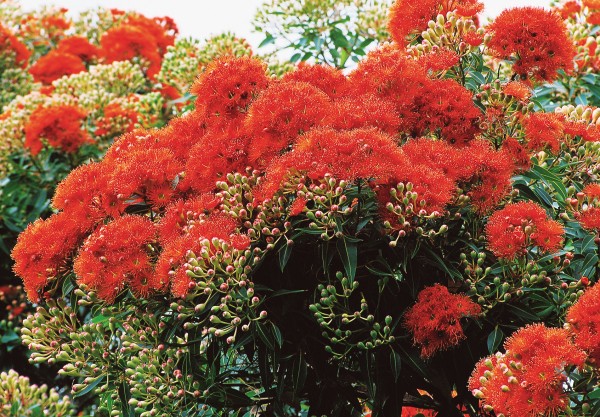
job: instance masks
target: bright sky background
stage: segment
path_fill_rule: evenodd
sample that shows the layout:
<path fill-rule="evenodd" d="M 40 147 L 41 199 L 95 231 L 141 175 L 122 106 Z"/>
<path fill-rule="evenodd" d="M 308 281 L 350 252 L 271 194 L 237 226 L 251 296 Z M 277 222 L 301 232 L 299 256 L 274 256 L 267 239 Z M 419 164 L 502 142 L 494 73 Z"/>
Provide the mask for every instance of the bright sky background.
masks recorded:
<path fill-rule="evenodd" d="M 262 4 L 264 0 L 20 0 L 21 5 L 29 9 L 52 4 L 75 11 L 80 11 L 100 6 L 138 11 L 150 17 L 167 15 L 173 18 L 179 27 L 181 35 L 202 39 L 226 31 L 233 31 L 237 36 L 245 38 L 255 47 L 261 42 L 263 36 L 253 34 L 251 21 L 257 8 Z M 534 6 L 549 6 L 549 0 L 484 0 L 485 6 L 485 16 L 495 16 L 506 8 L 525 5 Z"/>

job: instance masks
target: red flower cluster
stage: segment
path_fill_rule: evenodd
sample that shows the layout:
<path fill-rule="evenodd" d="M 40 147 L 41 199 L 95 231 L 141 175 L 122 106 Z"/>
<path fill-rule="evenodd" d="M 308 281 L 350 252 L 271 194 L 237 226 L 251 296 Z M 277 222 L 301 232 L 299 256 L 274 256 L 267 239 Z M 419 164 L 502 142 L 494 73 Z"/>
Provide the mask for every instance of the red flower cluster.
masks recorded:
<path fill-rule="evenodd" d="M 416 304 L 407 311 L 404 317 L 406 327 L 412 333 L 415 344 L 421 346 L 421 356 L 427 358 L 440 351 L 459 344 L 465 337 L 460 321 L 464 317 L 477 316 L 481 310 L 480 306 L 472 302 L 469 297 L 457 294 L 451 294 L 445 286 L 437 284 L 421 291 L 418 296 Z"/>
<path fill-rule="evenodd" d="M 402 46 L 407 43 L 406 37 L 411 34 L 420 32 L 426 28 L 428 21 L 434 19 L 441 10 L 440 5 L 440 0 L 427 0 L 418 2 L 403 0 L 396 0 L 394 4 L 390 7 L 388 28 L 393 40 Z"/>
<path fill-rule="evenodd" d="M 585 141 L 595 142 L 600 140 L 600 130 L 597 125 L 583 121 L 577 121 L 567 120 L 563 114 L 555 113 L 531 113 L 523 119 L 522 124 L 523 124 L 527 148 L 533 151 L 536 151 L 548 148 L 553 152 L 558 152 L 563 141 L 569 137 L 579 136 Z"/>
<path fill-rule="evenodd" d="M 279 192 L 287 176 L 300 174 L 316 181 L 329 173 L 340 180 L 364 179 L 370 182 L 384 208 L 390 200 L 389 190 L 399 182 L 411 183 L 420 200 L 419 210 L 443 212 L 459 185 L 470 194 L 478 209 L 483 209 L 482 201 L 498 202 L 505 194 L 513 168 L 511 158 L 474 139 L 479 114 L 468 91 L 453 81 L 434 80 L 414 61 L 407 58 L 395 47 L 387 46 L 372 54 L 348 77 L 334 69 L 304 65 L 281 80 L 270 80 L 264 63 L 249 57 L 226 57 L 211 63 L 191 89 L 196 97 L 196 109 L 159 130 L 129 132 L 114 142 L 101 162 L 76 169 L 58 187 L 53 204 L 90 236 L 80 253 L 99 247 L 95 253 L 77 258 L 78 277 L 111 301 L 121 289 L 128 287 L 140 295 L 169 286 L 173 294 L 184 296 L 192 283 L 188 252 L 201 253 L 207 265 L 216 261 L 213 255 L 225 247 L 239 255 L 250 243 L 248 236 L 239 233 L 239 223 L 220 211 L 221 201 L 215 197 L 216 183 L 232 172 L 244 172 L 249 165 L 262 180 L 253 195 L 269 200 Z M 157 253 L 140 252 L 142 241 L 128 240 L 125 246 L 109 246 L 108 236 L 115 233 L 125 213 L 144 213 L 143 222 L 125 221 L 131 230 L 139 228 L 139 237 L 147 236 L 148 216 L 160 224 L 156 236 L 159 246 L 143 239 L 145 251 L 152 247 Z M 394 136 L 411 135 L 414 131 L 447 139 L 422 141 L 437 152 L 429 154 L 412 145 L 399 146 Z M 30 128 L 29 136 L 46 138 L 51 145 L 53 129 Z M 110 260 L 131 257 L 144 268 L 135 270 Z M 26 263 L 23 241 L 13 255 L 19 265 Z M 37 291 L 43 286 L 41 276 L 33 277 L 20 267 L 24 280 L 35 279 Z M 91 274 L 92 266 L 103 256 L 108 260 L 97 275 Z M 307 203 L 298 198 L 292 212 L 300 214 Z M 26 241 L 35 238 L 32 233 L 21 237 Z M 70 122 L 64 132 L 75 131 Z M 49 262 L 42 270 L 55 270 Z M 65 120 L 64 110 L 56 123 Z M 143 256 L 150 256 L 150 267 Z M 114 279 L 102 278 L 112 273 Z"/>
<path fill-rule="evenodd" d="M 196 95 L 196 111 L 205 118 L 207 124 L 227 126 L 229 124 L 239 125 L 239 121 L 243 119 L 248 111 L 249 105 L 256 97 L 269 83 L 265 64 L 255 59 L 231 57 L 224 57 L 209 64 L 205 71 L 201 74 L 191 88 L 191 93 Z"/>
<path fill-rule="evenodd" d="M 568 407 L 568 399 L 563 391 L 567 376 L 563 373 L 565 366 L 582 366 L 586 355 L 569 340 L 569 333 L 565 329 L 547 328 L 542 324 L 534 324 L 519 330 L 505 342 L 506 353 L 493 355 L 480 361 L 477 365 L 469 381 L 469 387 L 473 392 L 474 396 L 482 400 L 488 412 L 492 410 L 498 415 L 501 413 L 508 417 L 515 417 L 541 415 L 554 415 Z"/>
<path fill-rule="evenodd" d="M 566 26 L 560 16 L 553 12 L 534 7 L 521 7 L 504 10 L 488 28 L 491 38 L 487 45 L 490 54 L 497 58 L 509 60 L 515 59 L 513 71 L 523 79 L 532 78 L 539 81 L 552 81 L 556 76 L 559 69 L 570 71 L 573 66 L 573 59 L 576 53 L 575 49 L 568 35 Z"/>
<path fill-rule="evenodd" d="M 33 76 L 35 81 L 41 82 L 45 84 L 50 84 L 55 80 L 67 75 L 76 74 L 86 70 L 86 66 L 79 56 L 57 50 L 53 50 L 36 61 L 29 69 L 29 73 Z"/>
<path fill-rule="evenodd" d="M 527 147 L 531 150 L 536 151 L 548 148 L 554 152 L 558 152 L 560 148 L 560 144 L 565 134 L 564 119 L 562 115 L 554 113 L 532 113 L 527 116 L 523 122 L 527 143 Z"/>
<path fill-rule="evenodd" d="M 428 200 L 430 205 L 434 200 L 439 203 L 436 210 L 441 210 L 449 202 L 455 187 L 454 183 L 459 183 L 467 193 L 475 209 L 481 212 L 486 212 L 497 205 L 510 189 L 511 184 L 510 179 L 515 168 L 510 156 L 504 151 L 499 152 L 494 150 L 489 143 L 479 140 L 474 141 L 461 149 L 440 141 L 420 139 L 410 141 L 402 147 L 408 157 L 418 168 L 419 175 L 430 175 L 432 180 L 431 189 L 423 190 L 439 197 L 432 200 Z M 434 176 L 435 170 L 440 173 Z M 421 180 L 414 183 L 419 184 Z"/>
<path fill-rule="evenodd" d="M 53 147 L 61 149 L 66 152 L 74 152 L 83 144 L 91 140 L 88 134 L 81 126 L 86 114 L 80 109 L 74 106 L 68 105 L 58 105 L 45 108 L 41 107 L 32 113 L 28 122 L 25 127 L 25 145 L 33 155 L 37 155 L 42 149 L 45 143 Z"/>
<path fill-rule="evenodd" d="M 155 278 L 151 261 L 152 252 L 156 250 L 151 246 L 157 242 L 157 232 L 154 223 L 148 218 L 139 216 L 125 215 L 114 220 L 106 225 L 99 227 L 87 238 L 74 261 L 73 268 L 80 282 L 97 291 L 100 297 L 110 302 L 127 283 L 136 295 L 143 297 L 154 291 L 164 288 L 167 283 L 167 276 L 162 280 Z"/>
<path fill-rule="evenodd" d="M 427 23 L 437 17 L 438 13 L 445 14 L 450 11 L 454 11 L 461 16 L 472 17 L 479 13 L 483 10 L 483 4 L 477 0 L 426 0 L 422 1 L 396 0 L 390 9 L 388 28 L 393 40 L 401 45 L 406 44 L 408 35 L 421 32 L 427 28 Z"/>
<path fill-rule="evenodd" d="M 74 55 L 80 58 L 84 62 L 90 62 L 99 55 L 99 51 L 97 47 L 89 42 L 85 37 L 79 36 L 73 36 L 66 38 L 62 39 L 57 46 L 57 51 L 60 52 Z"/>
<path fill-rule="evenodd" d="M 316 87 L 326 94 L 332 99 L 338 98 L 342 98 L 347 87 L 348 80 L 340 70 L 332 67 L 321 65 L 311 65 L 304 62 L 301 62 L 294 71 L 284 74 L 281 81 L 298 81 L 307 83 Z"/>
<path fill-rule="evenodd" d="M 66 213 L 58 213 L 45 220 L 40 219 L 29 225 L 20 236 L 13 250 L 15 263 L 14 268 L 14 273 L 23 278 L 25 289 L 30 300 L 36 302 L 40 300 L 39 293 L 47 284 L 49 279 L 56 277 L 67 271 L 67 262 L 85 235 L 86 229 Z"/>
<path fill-rule="evenodd" d="M 395 176 L 398 171 L 402 172 L 407 165 L 404 155 L 393 139 L 374 128 L 364 128 L 345 131 L 339 131 L 329 128 L 321 128 L 312 130 L 300 138 L 296 144 L 294 150 L 271 162 L 267 171 L 266 180 L 260 192 L 265 198 L 269 198 L 275 194 L 282 184 L 283 180 L 290 174 L 299 172 L 311 179 L 319 179 L 324 177 L 327 173 L 338 179 L 350 181 L 360 178 L 373 180 L 377 183 L 387 184 Z"/>
<path fill-rule="evenodd" d="M 531 202 L 521 202 L 513 204 L 509 204 L 491 216 L 486 227 L 486 233 L 490 250 L 499 258 L 512 259 L 526 253 L 528 247 L 537 246 L 541 251 L 548 252 L 558 250 L 562 245 L 564 230 L 560 223 L 549 219 L 543 208 Z"/>
<path fill-rule="evenodd" d="M 578 2 L 574 0 L 569 0 L 571 1 L 567 1 L 560 5 L 560 7 L 556 9 L 563 19 L 567 19 L 571 17 L 574 17 L 577 13 L 581 11 L 581 6 Z"/>
<path fill-rule="evenodd" d="M 582 207 L 581 211 L 576 213 L 576 218 L 585 229 L 597 232 L 600 231 L 600 184 L 588 184 L 582 191 L 583 196 L 587 199 L 587 206 Z"/>
<path fill-rule="evenodd" d="M 597 284 L 585 291 L 585 292 L 574 305 L 569 308 L 566 318 L 570 330 L 574 337 L 576 345 L 587 352 L 589 361 L 596 367 L 600 367 L 600 317 L 597 312 L 600 311 L 600 285 Z"/>
<path fill-rule="evenodd" d="M 167 47 L 173 44 L 178 29 L 169 17 L 150 19 L 138 14 L 129 14 L 120 24 L 109 29 L 100 39 L 102 57 L 108 64 L 117 61 L 131 60 L 135 58 L 141 58 L 144 62 L 148 77 L 152 79 L 160 72 L 162 59 Z"/>
<path fill-rule="evenodd" d="M 390 101 L 395 105 L 397 114 L 401 122 L 400 131 L 415 137 L 430 134 L 438 136 L 454 144 L 463 146 L 473 139 L 479 131 L 478 123 L 481 114 L 473 102 L 471 93 L 455 81 L 448 79 L 440 80 L 428 78 L 427 68 L 420 66 L 418 62 L 407 57 L 402 50 L 392 45 L 386 45 L 369 54 L 367 59 L 361 62 L 356 70 L 350 74 L 350 90 L 353 95 L 368 92 Z"/>
<path fill-rule="evenodd" d="M 517 81 L 512 81 L 504 85 L 502 89 L 503 93 L 510 96 L 514 97 L 518 100 L 522 102 L 526 102 L 531 96 L 532 92 L 530 86 L 529 86 L 523 82 Z"/>
<path fill-rule="evenodd" d="M 322 90 L 308 83 L 296 81 L 273 83 L 258 97 L 251 107 L 246 122 L 247 129 L 253 138 L 251 146 L 250 159 L 261 166 L 278 155 L 282 150 L 289 150 L 293 142 L 301 134 L 308 131 L 313 127 L 323 125 L 326 115 L 332 112 L 333 108 L 329 97 Z M 272 105 L 277 102 L 277 106 Z"/>
<path fill-rule="evenodd" d="M 14 58 L 16 63 L 22 67 L 26 67 L 31 53 L 23 43 L 6 28 L 0 24 L 0 55 L 8 54 L 14 54 Z"/>

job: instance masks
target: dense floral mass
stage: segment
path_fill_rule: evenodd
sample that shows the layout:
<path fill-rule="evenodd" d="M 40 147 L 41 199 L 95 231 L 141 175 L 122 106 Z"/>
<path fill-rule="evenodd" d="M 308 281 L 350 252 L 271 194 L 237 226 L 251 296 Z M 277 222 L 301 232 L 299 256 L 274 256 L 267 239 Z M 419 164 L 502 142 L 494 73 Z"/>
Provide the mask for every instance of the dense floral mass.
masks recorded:
<path fill-rule="evenodd" d="M 411 332 L 415 341 L 421 348 L 421 356 L 430 357 L 438 351 L 460 343 L 465 337 L 460 321 L 464 317 L 475 316 L 480 313 L 480 306 L 473 302 L 467 296 L 448 293 L 446 286 L 438 285 L 426 288 L 420 292 L 416 303 L 405 315 L 405 322 L 407 327 Z"/>
<path fill-rule="evenodd" d="M 597 29 L 595 2 L 567 2 L 552 10 L 529 7 L 509 9 L 488 25 L 480 24 L 481 3 L 475 0 L 414 2 L 397 0 L 391 5 L 387 29 L 392 39 L 365 50 L 369 31 L 342 24 L 359 12 L 360 2 L 315 0 L 310 16 L 325 14 L 322 31 L 296 27 L 299 64 L 283 74 L 250 51 L 245 42 L 225 34 L 203 49 L 194 40 L 178 39 L 174 21 L 111 10 L 92 16 L 93 27 L 82 30 L 59 11 L 42 23 L 51 41 L 43 54 L 20 41 L 10 25 L 3 29 L 0 45 L 16 68 L 27 71 L 35 85 L 5 105 L 0 133 L 12 138 L 6 154 L 29 158 L 38 178 L 57 159 L 73 170 L 56 185 L 48 215 L 29 223 L 12 248 L 13 268 L 37 310 L 23 321 L 22 337 L 34 364 L 61 364 L 60 375 L 74 379 L 73 399 L 96 393 L 97 408 L 113 415 L 236 415 L 258 413 L 277 416 L 326 415 L 506 417 L 596 415 L 600 410 L 598 301 L 600 204 L 600 99 L 591 49 Z M 261 21 L 278 21 L 278 11 L 259 15 Z M 264 44 L 278 44 L 273 34 L 267 31 Z M 16 176 L 18 166 L 7 164 L 7 172 Z"/>
<path fill-rule="evenodd" d="M 404 223 L 414 215 L 441 216 L 447 204 L 458 197 L 457 184 L 460 180 L 467 181 L 486 167 L 499 151 L 486 150 L 486 145 L 472 139 L 475 133 L 469 133 L 457 147 L 446 145 L 445 151 L 456 160 L 417 157 L 419 148 L 408 142 L 408 152 L 397 146 L 393 138 L 380 130 L 391 131 L 393 126 L 385 126 L 382 120 L 373 117 L 336 129 L 340 115 L 335 108 L 336 99 L 314 85 L 322 81 L 322 77 L 305 81 L 269 81 L 264 65 L 254 58 L 227 58 L 213 62 L 191 89 L 197 96 L 195 113 L 182 118 L 197 126 L 195 135 L 190 135 L 185 124 L 173 124 L 159 131 L 136 131 L 117 140 L 102 162 L 93 167 L 93 183 L 86 186 L 91 194 L 84 198 L 88 206 L 61 204 L 63 214 L 92 231 L 106 219 L 119 219 L 135 207 L 140 207 L 158 220 L 169 203 L 182 198 L 186 201 L 202 192 L 215 192 L 217 180 L 225 180 L 228 173 L 245 170 L 246 166 L 265 170 L 265 177 L 254 192 L 259 202 L 276 198 L 284 182 L 302 176 L 314 182 L 329 175 L 347 182 L 369 180 L 382 206 L 382 210 L 396 229 L 411 229 L 413 225 Z M 343 82 L 348 84 L 348 97 L 381 94 L 376 85 L 364 83 L 364 66 L 360 66 Z M 501 185 L 499 197 L 494 195 L 495 178 L 479 174 L 482 184 L 472 191 L 462 190 L 466 198 L 473 192 L 477 201 L 497 200 L 508 190 Z M 399 92 L 411 87 L 400 78 L 393 90 L 388 89 L 384 98 L 393 92 L 401 107 L 415 116 L 421 112 L 420 96 L 415 94 L 410 102 Z M 116 282 L 98 279 L 92 287 L 114 299 L 114 288 L 122 288 L 124 278 L 131 273 L 112 273 Z M 415 203 L 395 205 L 391 202 L 399 197 L 389 192 L 399 183 L 411 184 L 407 194 Z M 418 128 L 418 133 L 430 133 L 443 139 L 455 137 L 455 133 Z M 58 191 L 62 195 L 79 182 L 69 176 Z M 447 106 L 428 109 L 432 116 L 446 117 Z M 26 261 L 15 249 L 16 268 L 21 272 Z M 365 61 L 365 66 L 380 60 L 381 52 L 375 51 Z M 172 274 L 171 287 L 180 287 L 181 274 Z M 385 54 L 400 54 L 400 49 L 391 45 L 384 47 Z M 410 135 L 414 129 L 396 127 L 395 134 Z M 476 150 L 487 159 L 466 161 Z M 415 66 L 412 71 L 425 81 L 428 75 Z M 512 169 L 498 172 L 506 177 L 499 181 L 508 183 Z M 211 143 L 219 143 L 216 155 L 209 151 Z M 469 95 L 465 88 L 456 83 L 452 87 Z M 18 247 L 29 247 L 23 234 Z M 422 138 L 423 144 L 430 141 L 433 148 L 443 144 Z M 374 70 L 387 74 L 387 68 L 375 65 Z M 450 173 L 452 163 L 462 163 L 461 167 Z M 399 224 L 397 210 L 407 217 Z M 78 277 L 82 267 L 76 260 L 75 269 Z M 385 213 L 388 203 L 392 205 L 392 214 Z M 152 265 L 142 261 L 146 270 L 152 270 Z M 96 285 L 108 285 L 111 289 L 101 290 Z M 167 276 L 153 278 L 162 283 Z M 413 65 L 408 58 L 401 58 L 408 65 Z M 307 76 L 307 66 L 299 70 Z M 275 109 L 271 108 L 274 101 L 280 105 Z M 185 141 L 174 145 L 180 136 Z M 202 235 L 209 240 L 217 235 Z M 182 248 L 180 257 L 190 248 Z M 425 82 L 444 83 L 437 79 Z M 468 99 L 467 107 L 474 106 Z M 452 109 L 461 108 L 454 103 Z M 110 262 L 103 267 L 110 269 Z M 23 276 L 27 282 L 27 271 Z"/>

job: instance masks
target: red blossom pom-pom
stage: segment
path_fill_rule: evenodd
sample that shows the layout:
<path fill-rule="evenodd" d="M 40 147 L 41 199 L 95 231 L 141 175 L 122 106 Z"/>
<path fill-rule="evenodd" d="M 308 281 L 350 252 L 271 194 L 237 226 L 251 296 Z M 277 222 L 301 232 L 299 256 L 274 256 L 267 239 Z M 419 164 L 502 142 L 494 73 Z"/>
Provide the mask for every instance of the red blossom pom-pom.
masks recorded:
<path fill-rule="evenodd" d="M 40 107 L 32 113 L 28 122 L 25 127 L 25 145 L 33 155 L 37 155 L 42 149 L 45 143 L 53 147 L 61 149 L 66 152 L 76 152 L 80 146 L 91 140 L 87 132 L 82 128 L 82 124 L 87 114 L 75 106 L 69 105 L 56 105 L 46 108 Z"/>
<path fill-rule="evenodd" d="M 66 53 L 74 55 L 80 58 L 83 62 L 88 62 L 95 58 L 99 55 L 99 48 L 89 42 L 85 37 L 79 36 L 74 36 L 62 39 L 57 46 L 57 51 L 62 53 Z"/>
<path fill-rule="evenodd" d="M 25 44 L 20 41 L 17 37 L 6 28 L 0 24 L 0 55 L 4 55 L 6 53 L 10 53 L 14 54 L 15 60 L 17 64 L 24 68 L 26 67 L 31 53 L 27 48 Z"/>
<path fill-rule="evenodd" d="M 551 81 L 556 78 L 558 69 L 569 71 L 573 68 L 573 60 L 575 56 L 575 50 L 564 23 L 560 16 L 554 12 L 535 7 L 521 7 L 504 10 L 487 29 L 492 37 L 487 45 L 490 53 L 497 58 L 506 59 L 516 59 L 512 70 L 524 79 L 531 78 L 540 81 Z"/>
<path fill-rule="evenodd" d="M 35 81 L 41 82 L 45 84 L 50 84 L 55 80 L 67 75 L 76 74 L 86 70 L 85 65 L 81 58 L 75 55 L 56 50 L 48 53 L 35 62 L 29 69 L 29 73 L 33 76 Z"/>
<path fill-rule="evenodd" d="M 25 289 L 30 300 L 36 302 L 40 300 L 39 293 L 46 285 L 49 279 L 53 278 L 66 271 L 68 261 L 85 235 L 85 227 L 66 213 L 58 213 L 45 220 L 40 219 L 29 225 L 24 232 L 20 234 L 11 255 L 15 263 L 13 268 L 15 273 L 23 279 Z"/>
<path fill-rule="evenodd" d="M 496 256 L 507 259 L 512 259 L 525 253 L 528 247 L 537 246 L 544 252 L 550 252 L 560 249 L 563 239 L 564 229 L 558 222 L 548 219 L 546 213 L 543 208 L 532 202 L 520 202 L 508 205 L 491 216 L 486 227 L 486 233 L 489 247 Z"/>
<path fill-rule="evenodd" d="M 588 359 L 595 367 L 600 368 L 600 316 L 597 311 L 600 311 L 600 285 L 597 284 L 586 290 L 574 305 L 569 308 L 566 318 L 571 333 L 573 334 L 576 345 L 587 352 L 589 356 Z"/>
<path fill-rule="evenodd" d="M 156 281 L 151 260 L 151 253 L 147 247 L 155 242 L 157 233 L 154 223 L 147 217 L 126 215 L 118 218 L 104 226 L 98 228 L 87 238 L 74 261 L 73 268 L 80 282 L 87 285 L 98 293 L 98 296 L 111 303 L 121 290 L 127 285 L 139 296 L 145 297 L 152 292 L 164 288 L 168 281 L 166 277 L 163 281 Z"/>
<path fill-rule="evenodd" d="M 405 325 L 412 334 L 414 341 L 421 349 L 421 356 L 427 358 L 432 356 L 437 352 L 459 344 L 465 337 L 460 320 L 465 317 L 475 316 L 479 314 L 481 310 L 480 306 L 471 301 L 467 296 L 456 294 L 451 294 L 445 286 L 437 284 L 421 291 L 418 296 L 416 304 L 407 311 L 404 318 Z"/>

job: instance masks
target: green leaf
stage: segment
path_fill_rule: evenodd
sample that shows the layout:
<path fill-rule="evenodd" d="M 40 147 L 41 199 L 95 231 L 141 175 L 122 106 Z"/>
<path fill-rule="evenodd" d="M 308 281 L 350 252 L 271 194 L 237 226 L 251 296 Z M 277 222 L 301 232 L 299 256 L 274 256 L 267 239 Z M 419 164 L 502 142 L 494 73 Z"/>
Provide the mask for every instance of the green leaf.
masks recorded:
<path fill-rule="evenodd" d="M 348 40 L 342 31 L 338 28 L 334 28 L 331 30 L 330 35 L 334 45 L 339 48 L 341 48 L 348 49 L 350 45 Z"/>
<path fill-rule="evenodd" d="M 532 171 L 539 175 L 549 187 L 556 191 L 558 195 L 559 202 L 563 203 L 567 197 L 567 191 L 560 177 L 553 173 L 538 165 L 534 165 L 531 171 Z"/>
<path fill-rule="evenodd" d="M 581 243 L 581 247 L 580 252 L 581 254 L 585 254 L 589 252 L 595 252 L 595 250 L 597 246 L 595 242 L 596 235 L 592 234 L 587 234 Z"/>
<path fill-rule="evenodd" d="M 394 377 L 394 381 L 398 381 L 400 377 L 401 373 L 401 369 L 402 361 L 400 354 L 396 352 L 396 351 L 392 349 L 391 351 L 390 358 L 390 362 L 392 373 Z"/>
<path fill-rule="evenodd" d="M 231 407 L 238 408 L 244 407 L 248 406 L 252 404 L 250 398 L 238 389 L 231 387 L 226 387 L 224 391 L 224 399 L 226 404 Z"/>
<path fill-rule="evenodd" d="M 71 278 L 67 277 L 64 281 L 63 283 L 62 290 L 62 295 L 63 297 L 67 297 L 73 290 L 75 288 L 75 284 Z"/>
<path fill-rule="evenodd" d="M 36 404 L 29 408 L 30 413 L 30 417 L 42 417 L 44 416 L 43 411 L 40 404 Z"/>
<path fill-rule="evenodd" d="M 346 275 L 350 282 L 353 282 L 356 274 L 357 262 L 357 242 L 351 241 L 345 237 L 340 238 L 342 239 L 338 239 L 336 246 L 342 262 Z"/>
<path fill-rule="evenodd" d="M 594 253 L 588 253 L 585 258 L 581 265 L 577 270 L 577 275 L 582 276 L 591 276 L 593 271 L 598 263 L 599 257 Z"/>
<path fill-rule="evenodd" d="M 502 341 L 504 337 L 504 334 L 501 329 L 497 326 L 496 326 L 494 330 L 488 335 L 487 342 L 488 350 L 490 354 L 492 354 L 496 352 Z"/>
<path fill-rule="evenodd" d="M 89 384 L 82 390 L 76 394 L 75 393 L 74 398 L 77 398 L 85 395 L 93 391 L 100 383 L 101 382 L 106 379 L 106 375 L 101 375 Z"/>
<path fill-rule="evenodd" d="M 274 292 L 269 297 L 269 299 L 272 299 L 276 297 L 288 295 L 293 294 L 298 294 L 307 292 L 309 290 L 304 289 L 294 290 L 290 290 L 282 289 Z"/>
<path fill-rule="evenodd" d="M 265 37 L 261 42 L 258 47 L 259 48 L 266 46 L 275 42 L 275 38 L 269 33 L 267 32 Z"/>
<path fill-rule="evenodd" d="M 276 342 L 278 347 L 281 348 L 283 345 L 283 338 L 280 330 L 276 325 L 271 322 L 270 321 L 271 330 L 274 337 L 275 342 Z"/>
<path fill-rule="evenodd" d="M 288 245 L 286 241 L 282 247 L 278 250 L 279 265 L 281 272 L 283 272 L 288 262 L 291 255 L 293 246 L 292 245 Z"/>
<path fill-rule="evenodd" d="M 290 58 L 290 62 L 295 63 L 298 61 L 299 61 L 302 56 L 302 54 L 300 53 L 296 53 Z"/>
<path fill-rule="evenodd" d="M 305 360 L 302 351 L 294 358 L 291 377 L 292 377 L 292 388 L 295 393 L 299 394 L 304 386 L 306 380 L 307 374 L 307 364 Z"/>
<path fill-rule="evenodd" d="M 426 259 L 426 262 L 434 266 L 438 269 L 444 272 L 453 279 L 458 281 L 462 280 L 462 274 L 451 265 L 443 260 L 443 259 L 428 246 L 424 245 L 423 247 L 430 256 L 431 257 Z"/>
<path fill-rule="evenodd" d="M 524 309 L 524 308 L 511 304 L 507 304 L 506 306 L 507 310 L 511 311 L 513 314 L 522 319 L 528 322 L 535 322 L 539 320 L 539 317 L 531 312 Z"/>
<path fill-rule="evenodd" d="M 271 333 L 264 323 L 256 322 L 256 330 L 258 334 L 259 337 L 269 350 L 273 351 L 275 347 L 273 338 Z"/>
<path fill-rule="evenodd" d="M 420 357 L 416 351 L 410 351 L 405 350 L 402 346 L 398 346 L 402 359 L 422 377 L 427 379 L 429 377 L 427 367 L 425 363 Z"/>
<path fill-rule="evenodd" d="M 3 344 L 8 344 L 11 342 L 16 341 L 20 339 L 19 335 L 13 330 L 8 330 L 7 332 L 3 334 L 0 338 L 0 343 Z"/>

